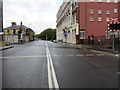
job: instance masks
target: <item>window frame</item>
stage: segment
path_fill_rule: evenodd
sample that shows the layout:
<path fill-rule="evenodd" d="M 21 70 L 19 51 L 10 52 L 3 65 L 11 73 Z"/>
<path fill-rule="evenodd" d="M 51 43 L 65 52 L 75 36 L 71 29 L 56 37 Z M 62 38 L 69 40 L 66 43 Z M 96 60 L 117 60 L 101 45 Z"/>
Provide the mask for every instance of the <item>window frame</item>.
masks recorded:
<path fill-rule="evenodd" d="M 100 8 L 98 11 L 98 14 L 102 14 L 102 10 Z"/>
<path fill-rule="evenodd" d="M 90 22 L 93 22 L 94 21 L 94 17 L 92 16 L 90 16 L 89 19 Z"/>
<path fill-rule="evenodd" d="M 93 9 L 89 9 L 89 12 L 90 14 L 94 14 L 94 10 Z"/>
<path fill-rule="evenodd" d="M 80 39 L 85 39 L 85 31 L 80 31 Z"/>
<path fill-rule="evenodd" d="M 107 15 L 110 14 L 110 10 L 106 10 L 106 13 Z M 108 11 L 109 11 L 109 12 L 108 13 Z"/>
<path fill-rule="evenodd" d="M 107 0 L 107 3 L 110 3 L 111 1 L 112 0 Z"/>
<path fill-rule="evenodd" d="M 114 8 L 114 13 L 117 14 L 118 12 L 118 8 Z"/>
<path fill-rule="evenodd" d="M 102 17 L 98 17 L 98 22 L 101 22 L 102 21 Z"/>
<path fill-rule="evenodd" d="M 106 17 L 106 22 L 109 22 L 110 20 L 110 18 L 108 17 Z M 109 20 L 108 21 L 108 19 L 109 19 Z"/>

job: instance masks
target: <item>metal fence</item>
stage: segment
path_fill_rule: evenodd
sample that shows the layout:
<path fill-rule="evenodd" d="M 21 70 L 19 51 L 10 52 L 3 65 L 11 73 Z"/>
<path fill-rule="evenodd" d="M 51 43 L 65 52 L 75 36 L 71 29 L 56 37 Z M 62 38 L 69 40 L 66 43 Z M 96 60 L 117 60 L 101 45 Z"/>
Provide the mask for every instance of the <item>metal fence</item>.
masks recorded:
<path fill-rule="evenodd" d="M 113 49 L 119 51 L 120 51 L 120 36 L 114 35 L 110 35 L 109 37 L 103 36 L 95 36 L 91 39 L 92 38 L 88 38 L 88 44 L 99 46 L 100 48 Z"/>

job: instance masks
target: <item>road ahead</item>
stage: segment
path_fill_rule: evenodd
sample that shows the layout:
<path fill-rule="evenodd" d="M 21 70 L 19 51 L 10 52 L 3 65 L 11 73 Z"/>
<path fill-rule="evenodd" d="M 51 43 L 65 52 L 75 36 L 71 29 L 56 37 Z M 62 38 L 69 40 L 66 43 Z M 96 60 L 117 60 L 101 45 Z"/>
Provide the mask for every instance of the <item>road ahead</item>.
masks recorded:
<path fill-rule="evenodd" d="M 93 52 L 90 50 L 80 48 L 76 48 L 65 44 L 59 43 L 55 43 L 48 41 L 35 41 L 33 42 L 28 43 L 21 45 L 17 45 L 13 48 L 6 50 L 3 51 L 3 60 L 2 58 L 3 66 L 3 88 L 55 88 L 53 87 L 60 88 L 117 88 L 118 86 L 118 76 L 117 72 L 118 68 L 118 59 L 111 56 L 107 56 L 101 53 Z"/>

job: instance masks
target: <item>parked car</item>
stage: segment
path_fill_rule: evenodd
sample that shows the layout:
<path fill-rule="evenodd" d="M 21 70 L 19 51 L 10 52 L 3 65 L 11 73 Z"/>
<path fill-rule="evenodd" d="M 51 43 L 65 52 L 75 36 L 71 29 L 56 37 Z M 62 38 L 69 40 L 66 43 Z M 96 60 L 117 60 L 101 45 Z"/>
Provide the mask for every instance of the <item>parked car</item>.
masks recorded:
<path fill-rule="evenodd" d="M 57 40 L 53 40 L 54 43 L 57 43 Z"/>

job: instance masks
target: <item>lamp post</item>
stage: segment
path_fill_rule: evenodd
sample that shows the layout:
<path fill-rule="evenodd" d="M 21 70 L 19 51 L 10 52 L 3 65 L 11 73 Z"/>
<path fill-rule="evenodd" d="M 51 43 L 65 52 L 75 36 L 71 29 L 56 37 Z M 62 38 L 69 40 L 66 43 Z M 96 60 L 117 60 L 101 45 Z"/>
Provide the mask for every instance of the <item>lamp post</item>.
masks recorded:
<path fill-rule="evenodd" d="M 4 46 L 4 39 L 3 26 L 3 0 L 0 0 L 0 46 Z"/>

